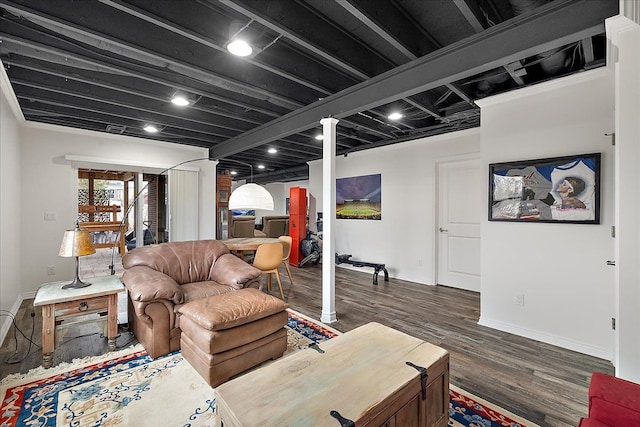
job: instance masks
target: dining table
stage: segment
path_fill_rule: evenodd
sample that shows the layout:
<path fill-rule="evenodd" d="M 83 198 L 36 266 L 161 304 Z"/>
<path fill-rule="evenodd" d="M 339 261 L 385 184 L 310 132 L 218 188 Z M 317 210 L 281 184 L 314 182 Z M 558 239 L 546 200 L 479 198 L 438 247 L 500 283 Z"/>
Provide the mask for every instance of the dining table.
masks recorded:
<path fill-rule="evenodd" d="M 222 240 L 222 243 L 224 243 L 230 251 L 234 253 L 240 258 L 244 257 L 245 252 L 256 251 L 259 246 L 263 244 L 276 243 L 282 243 L 278 238 L 254 237 L 241 237 L 239 238 L 231 238 Z"/>

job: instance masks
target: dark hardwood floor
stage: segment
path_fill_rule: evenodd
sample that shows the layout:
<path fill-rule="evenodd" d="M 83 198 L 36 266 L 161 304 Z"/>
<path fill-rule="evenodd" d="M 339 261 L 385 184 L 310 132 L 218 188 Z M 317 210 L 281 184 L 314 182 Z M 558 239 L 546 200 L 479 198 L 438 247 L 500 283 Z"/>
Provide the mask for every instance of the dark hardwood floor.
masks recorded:
<path fill-rule="evenodd" d="M 369 322 L 378 322 L 447 349 L 450 353 L 451 383 L 542 426 L 577 426 L 579 419 L 587 413 L 587 390 L 592 371 L 613 373 L 613 366 L 607 361 L 477 325 L 480 303 L 478 293 L 440 286 L 426 286 L 391 278 L 389 282 L 384 282 L 380 276 L 378 286 L 372 285 L 372 274 L 336 268 L 336 308 L 338 321 L 330 326 L 344 332 Z M 316 319 L 321 316 L 321 266 L 306 266 L 300 269 L 292 268 L 295 284 L 292 288 L 285 273 L 282 277 L 286 298 L 291 308 Z M 70 361 L 74 358 L 101 354 L 107 350 L 106 341 L 95 327 L 88 325 L 69 332 L 55 353 L 54 362 Z M 12 328 L 0 349 L 0 378 L 14 372 L 25 372 L 42 364 L 40 347 L 31 346 L 31 353 L 19 363 L 11 364 L 4 363 L 15 351 Z M 26 300 L 16 316 L 16 323 L 26 336 L 33 334 L 33 341 L 39 345 L 41 338 L 41 317 L 39 308 L 35 310 L 35 317 L 31 318 L 32 300 Z M 18 353 L 12 359 L 22 359 L 28 350 L 28 341 L 18 333 Z M 118 347 L 126 347 L 136 340 L 123 329 L 117 343 Z M 271 294 L 280 296 L 276 285 Z"/>

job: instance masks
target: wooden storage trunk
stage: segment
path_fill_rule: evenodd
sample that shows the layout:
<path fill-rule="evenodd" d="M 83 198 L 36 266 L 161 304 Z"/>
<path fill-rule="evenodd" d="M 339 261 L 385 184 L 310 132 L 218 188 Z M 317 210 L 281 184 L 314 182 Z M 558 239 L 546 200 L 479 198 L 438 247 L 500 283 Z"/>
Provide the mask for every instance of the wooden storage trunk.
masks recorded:
<path fill-rule="evenodd" d="M 377 323 L 370 323 L 320 344 L 321 351 L 307 349 L 274 362 L 221 385 L 215 390 L 218 424 L 227 427 L 284 426 L 331 426 L 444 427 L 448 423 L 449 355 L 446 350 Z"/>

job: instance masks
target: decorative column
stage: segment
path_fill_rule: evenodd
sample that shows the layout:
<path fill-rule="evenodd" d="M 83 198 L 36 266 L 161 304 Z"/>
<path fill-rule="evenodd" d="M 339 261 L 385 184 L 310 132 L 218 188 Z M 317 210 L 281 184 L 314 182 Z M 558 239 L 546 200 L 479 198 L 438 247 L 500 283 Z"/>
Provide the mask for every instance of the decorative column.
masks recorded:
<path fill-rule="evenodd" d="M 139 196 L 144 189 L 144 174 L 140 172 L 135 174 L 135 180 L 134 193 L 138 195 L 135 201 L 135 225 L 136 247 L 140 247 L 144 246 L 144 217 L 143 213 L 144 209 L 144 198 Z"/>
<path fill-rule="evenodd" d="M 332 323 L 337 321 L 335 306 L 335 245 L 334 232 L 336 200 L 335 160 L 336 152 L 336 129 L 338 120 L 333 118 L 324 118 L 319 121 L 323 127 L 323 220 L 322 275 L 322 306 L 321 321 L 325 323 Z"/>
<path fill-rule="evenodd" d="M 640 26 L 633 20 L 626 18 L 627 15 L 640 19 L 637 8 L 628 8 L 636 3 L 625 1 L 621 3 L 621 11 L 625 16 L 617 15 L 605 21 L 608 42 L 607 51 L 607 65 L 615 74 L 615 217 L 616 228 L 615 237 L 615 308 L 614 353 L 613 361 L 616 376 L 634 382 L 640 382 L 640 340 L 638 340 L 638 326 L 640 322 L 640 287 L 637 282 L 640 275 L 640 225 L 638 221 L 638 211 L 640 207 L 640 171 L 637 166 L 640 157 L 638 116 L 640 112 L 640 58 L 638 54 L 640 47 Z"/>
<path fill-rule="evenodd" d="M 290 265 L 297 267 L 304 257 L 300 250 L 300 242 L 306 237 L 307 221 L 307 194 L 306 189 L 298 186 L 290 187 L 289 230 L 289 235 L 292 239 L 291 250 L 289 260 Z"/>

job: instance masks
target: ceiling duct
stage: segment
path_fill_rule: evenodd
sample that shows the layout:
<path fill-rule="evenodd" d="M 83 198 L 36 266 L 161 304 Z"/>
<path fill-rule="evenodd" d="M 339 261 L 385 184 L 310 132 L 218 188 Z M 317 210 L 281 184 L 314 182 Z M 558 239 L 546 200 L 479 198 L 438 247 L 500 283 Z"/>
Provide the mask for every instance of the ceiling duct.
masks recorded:
<path fill-rule="evenodd" d="M 523 13 L 529 12 L 547 3 L 549 0 L 509 0 L 513 11 L 514 16 L 517 16 Z"/>
<path fill-rule="evenodd" d="M 558 48 L 535 56 L 535 58 L 532 62 L 538 66 L 542 73 L 546 76 L 553 76 L 565 71 L 570 64 L 569 50 L 562 48 Z M 495 86 L 505 83 L 509 78 L 509 73 L 500 72 L 498 73 L 486 73 L 483 79 L 476 84 L 475 88 L 474 95 L 480 98 L 490 95 L 495 91 Z M 514 16 L 518 16 L 532 11 L 548 3 L 550 0 L 509 0 L 512 10 Z"/>
<path fill-rule="evenodd" d="M 536 56 L 540 60 L 538 64 L 545 74 L 550 75 L 555 75 L 566 69 L 569 64 L 568 51 L 559 48 Z M 516 16 L 533 11 L 535 9 L 549 2 L 549 0 L 509 0 L 515 17 Z"/>

